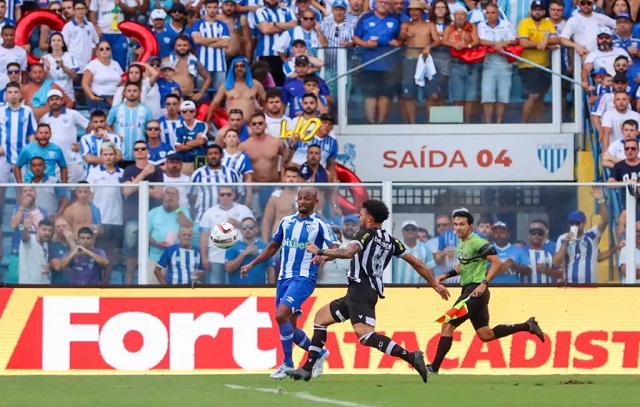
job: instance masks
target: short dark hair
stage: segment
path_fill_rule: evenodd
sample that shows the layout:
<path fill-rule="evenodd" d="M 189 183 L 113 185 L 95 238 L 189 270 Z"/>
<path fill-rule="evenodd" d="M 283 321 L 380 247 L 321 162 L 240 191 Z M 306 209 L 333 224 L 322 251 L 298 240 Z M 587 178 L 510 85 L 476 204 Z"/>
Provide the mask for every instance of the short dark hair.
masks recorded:
<path fill-rule="evenodd" d="M 41 156 L 35 156 L 31 158 L 30 163 L 31 163 L 35 160 L 40 160 L 44 162 L 45 162 L 44 158 Z"/>
<path fill-rule="evenodd" d="M 564 9 L 565 7 L 564 1 L 562 0 L 551 0 L 549 3 L 549 5 L 554 4 L 560 6 Z"/>
<path fill-rule="evenodd" d="M 223 155 L 223 151 L 222 147 L 216 144 L 212 144 L 212 145 L 207 146 L 206 151 L 207 154 L 211 149 L 215 149 L 219 151 L 221 155 L 222 153 Z"/>
<path fill-rule="evenodd" d="M 5 90 L 10 88 L 14 88 L 21 89 L 21 87 L 19 83 L 14 81 L 15 82 L 10 82 L 6 85 Z"/>
<path fill-rule="evenodd" d="M 45 218 L 38 223 L 38 227 L 45 226 L 51 227 L 53 228 L 54 226 L 52 222 L 52 221 L 47 218 Z"/>
<path fill-rule="evenodd" d="M 86 227 L 81 227 L 78 231 L 78 237 L 82 234 L 88 234 L 92 237 L 93 237 L 94 233 L 92 229 L 89 227 L 88 227 L 84 226 Z"/>
<path fill-rule="evenodd" d="M 5 32 L 3 31 L 11 29 L 15 30 L 15 26 L 8 24 L 1 28 L 0 32 Z"/>
<path fill-rule="evenodd" d="M 474 218 L 472 214 L 467 211 L 463 210 L 456 210 L 452 215 L 453 218 L 460 217 L 465 218 L 470 226 L 474 224 Z"/>
<path fill-rule="evenodd" d="M 219 0 L 205 0 L 204 4 L 206 5 L 209 4 L 218 4 L 219 2 Z"/>
<path fill-rule="evenodd" d="M 363 202 L 362 206 L 374 219 L 375 223 L 381 223 L 388 219 L 389 215 L 389 210 L 385 203 L 379 200 L 375 199 L 370 199 Z"/>
<path fill-rule="evenodd" d="M 626 145 L 627 142 L 632 142 L 636 144 L 637 145 L 639 144 L 637 139 L 629 139 L 624 141 L 624 145 Z"/>
<path fill-rule="evenodd" d="M 431 236 L 427 229 L 422 227 L 418 227 L 418 232 L 421 233 L 425 233 L 427 236 L 427 238 L 431 238 L 429 237 Z"/>
<path fill-rule="evenodd" d="M 312 75 L 308 75 L 303 78 L 303 83 L 313 82 L 314 83 L 319 84 L 319 78 L 314 74 L 310 74 Z"/>
<path fill-rule="evenodd" d="M 40 130 L 39 129 L 44 127 L 45 128 L 49 129 L 50 133 L 51 131 L 51 126 L 49 124 L 45 123 L 39 123 L 36 130 Z"/>
<path fill-rule="evenodd" d="M 303 100 L 307 98 L 313 98 L 316 102 L 318 101 L 318 97 L 313 93 L 304 93 L 302 96 L 301 100 Z"/>
<path fill-rule="evenodd" d="M 614 65 L 618 60 L 624 60 L 628 62 L 629 62 L 629 58 L 624 55 L 619 55 L 621 56 L 616 57 L 614 61 Z"/>
<path fill-rule="evenodd" d="M 184 34 L 179 34 L 176 38 L 174 42 L 174 44 L 179 40 L 185 41 L 189 43 L 190 45 L 190 37 L 187 35 L 183 33 Z"/>
<path fill-rule="evenodd" d="M 166 101 L 166 100 L 170 98 L 174 98 L 180 102 L 180 97 L 172 93 L 168 95 L 167 95 L 165 99 L 165 103 Z"/>
<path fill-rule="evenodd" d="M 124 89 L 128 88 L 127 87 L 132 85 L 137 87 L 139 91 L 140 89 L 141 91 L 141 87 L 139 83 L 135 82 L 127 81 L 124 85 Z"/>
<path fill-rule="evenodd" d="M 308 146 L 307 150 L 310 150 L 312 148 L 316 148 L 320 150 L 321 152 L 322 150 L 322 149 L 320 145 L 316 144 L 313 144 Z"/>
<path fill-rule="evenodd" d="M 9 62 L 6 66 L 6 67 L 8 71 L 9 67 L 14 66 L 18 67 L 21 71 L 22 70 L 20 64 L 16 62 Z M 2 0 L 0 0 L 1 3 Z"/>
<path fill-rule="evenodd" d="M 636 129 L 638 129 L 639 126 L 637 121 L 633 119 L 628 119 L 623 122 L 622 127 L 623 127 L 626 125 L 634 127 Z"/>
<path fill-rule="evenodd" d="M 478 221 L 478 225 L 487 223 L 492 224 L 492 220 L 487 217 L 483 217 Z"/>
<path fill-rule="evenodd" d="M 272 89 L 272 90 L 267 91 L 265 100 L 267 100 L 268 102 L 269 99 L 278 98 L 282 101 L 282 95 L 280 91 Z"/>
<path fill-rule="evenodd" d="M 40 68 L 44 69 L 44 64 L 40 62 L 35 62 L 37 63 L 33 63 L 28 66 L 28 71 L 31 72 L 31 70 L 35 67 L 42 67 Z"/>
<path fill-rule="evenodd" d="M 285 167 L 285 173 L 288 172 L 295 172 L 297 175 L 299 172 L 299 171 L 298 167 L 294 166 L 289 166 Z"/>
<path fill-rule="evenodd" d="M 91 111 L 90 118 L 92 119 L 95 117 L 106 117 L 106 113 L 103 110 L 97 109 L 92 112 Z"/>
<path fill-rule="evenodd" d="M 144 140 L 138 140 L 134 142 L 134 147 L 138 144 L 142 144 L 146 146 L 147 147 L 148 147 L 148 143 Z"/>
<path fill-rule="evenodd" d="M 266 117 L 264 113 L 262 112 L 256 112 L 251 115 L 251 119 L 255 118 L 256 117 L 260 117 L 266 120 Z"/>

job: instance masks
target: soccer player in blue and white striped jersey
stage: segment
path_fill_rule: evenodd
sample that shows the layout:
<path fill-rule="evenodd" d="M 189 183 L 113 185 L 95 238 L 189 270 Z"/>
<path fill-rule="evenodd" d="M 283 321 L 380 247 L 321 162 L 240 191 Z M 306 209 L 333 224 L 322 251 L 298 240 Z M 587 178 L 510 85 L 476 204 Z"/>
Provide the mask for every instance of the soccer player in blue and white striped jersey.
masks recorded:
<path fill-rule="evenodd" d="M 23 149 L 29 142 L 29 138 L 36 134 L 37 123 L 33 112 L 30 107 L 21 103 L 22 97 L 21 89 L 19 84 L 15 82 L 10 82 L 5 89 L 5 94 L 7 105 L 0 107 L 0 182 L 5 183 L 9 182 L 9 177 L 18 158 Z"/>
<path fill-rule="evenodd" d="M 180 227 L 178 237 L 180 243 L 171 246 L 165 249 L 154 270 L 154 274 L 161 284 L 174 285 L 192 285 L 194 277 L 198 278 L 204 273 L 202 263 L 202 258 L 199 249 L 191 244 L 193 236 L 192 228 Z M 166 269 L 166 274 L 163 275 L 162 269 Z"/>
<path fill-rule="evenodd" d="M 298 26 L 298 20 L 290 8 L 280 8 L 278 0 L 264 0 L 264 6 L 256 11 L 255 15 L 258 31 L 258 38 L 256 48 L 256 55 L 259 59 L 264 60 L 268 63 L 275 82 L 277 86 L 281 86 L 284 82 L 284 74 L 282 70 L 283 61 L 279 56 L 277 51 L 273 50 L 273 46 L 279 38 L 285 31 Z"/>
<path fill-rule="evenodd" d="M 238 183 L 242 182 L 242 178 L 236 171 L 221 164 L 223 152 L 222 148 L 218 145 L 214 144 L 207 147 L 206 153 L 207 165 L 200 167 L 192 174 L 190 182 L 200 184 L 191 188 L 191 195 L 195 197 L 193 217 L 194 222 L 199 222 L 206 210 L 214 206 L 218 203 L 217 198 L 217 185 L 228 183 Z M 241 194 L 242 188 L 238 188 L 238 193 Z"/>
<path fill-rule="evenodd" d="M 227 68 L 226 61 L 225 48 L 229 45 L 230 37 L 228 26 L 224 22 L 217 21 L 216 17 L 218 13 L 219 5 L 219 0 L 205 0 L 205 4 L 206 16 L 202 19 L 196 21 L 192 27 L 191 36 L 196 46 L 196 54 L 206 70 L 211 74 L 213 88 L 217 89 L 225 80 Z"/>
<path fill-rule="evenodd" d="M 585 283 L 593 283 L 597 281 L 596 270 L 598 254 L 598 244 L 608 224 L 609 216 L 605 199 L 601 188 L 592 189 L 592 194 L 598 203 L 600 217 L 599 224 L 585 231 L 586 216 L 582 211 L 571 212 L 568 217 L 569 224 L 574 231 L 561 235 L 557 240 L 556 251 L 553 257 L 553 265 L 559 268 L 563 267 L 565 271 L 565 282 L 570 284 Z"/>
<path fill-rule="evenodd" d="M 276 320 L 279 326 L 281 342 L 284 354 L 284 361 L 278 370 L 270 376 L 275 379 L 282 379 L 286 377 L 286 372 L 294 369 L 292 354 L 293 343 L 307 350 L 310 343 L 309 339 L 301 329 L 295 329 L 297 317 L 305 300 L 310 297 L 315 288 L 319 266 L 324 258 L 323 256 L 314 256 L 306 250 L 307 244 L 313 244 L 318 247 L 328 246 L 332 248 L 338 248 L 340 244 L 332 230 L 325 221 L 314 213 L 314 209 L 318 202 L 318 197 L 316 189 L 312 187 L 305 187 L 300 190 L 297 196 L 298 212 L 294 215 L 285 216 L 281 221 L 271 243 L 267 247 L 258 257 L 240 269 L 241 276 L 245 275 L 256 265 L 270 259 L 281 248 L 281 262 L 276 291 Z M 314 377 L 320 376 L 322 369 L 322 363 L 328 357 L 328 353 L 321 353 L 316 364 L 318 368 L 313 371 Z"/>
<path fill-rule="evenodd" d="M 152 118 L 152 113 L 150 109 L 140 102 L 140 95 L 141 89 L 139 85 L 135 83 L 129 83 L 125 85 L 124 94 L 125 101 L 117 106 L 113 106 L 109 112 L 107 119 L 107 124 L 113 128 L 115 133 L 122 137 L 123 141 L 123 159 L 127 161 L 132 161 L 135 159 L 134 154 L 134 145 L 136 141 L 145 140 L 145 129 L 147 124 Z"/>
<path fill-rule="evenodd" d="M 418 240 L 418 225 L 416 221 L 412 220 L 407 220 L 402 223 L 402 235 L 403 237 L 401 241 L 407 252 L 417 258 L 420 262 L 424 264 L 428 270 L 432 275 L 436 265 L 430 250 L 426 244 Z M 426 284 L 426 280 L 416 273 L 410 264 L 405 261 L 399 261 L 401 258 L 393 257 L 393 269 L 392 282 L 395 284 L 420 285 Z"/>
<path fill-rule="evenodd" d="M 563 272 L 558 268 L 553 266 L 553 256 L 555 252 L 555 246 L 552 251 L 545 244 L 548 234 L 548 228 L 544 221 L 533 221 L 529 227 L 529 243 L 525 249 L 528 253 L 530 258 L 530 264 L 532 271 L 531 276 L 525 276 L 521 275 L 521 283 L 544 284 L 556 283 L 563 278 Z"/>

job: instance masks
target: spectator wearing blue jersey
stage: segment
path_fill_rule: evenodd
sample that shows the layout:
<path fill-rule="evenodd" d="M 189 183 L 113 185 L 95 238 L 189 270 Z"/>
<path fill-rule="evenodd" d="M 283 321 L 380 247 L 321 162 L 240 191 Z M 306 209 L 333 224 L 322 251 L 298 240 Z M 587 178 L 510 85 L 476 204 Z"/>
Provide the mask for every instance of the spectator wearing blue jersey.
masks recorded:
<path fill-rule="evenodd" d="M 329 183 L 329 175 L 325 168 L 320 164 L 321 150 L 320 145 L 310 145 L 307 151 L 307 160 L 300 166 L 299 173 L 301 177 L 305 182 L 312 183 Z"/>
<path fill-rule="evenodd" d="M 306 55 L 301 55 L 295 58 L 295 74 L 289 76 L 283 85 L 282 94 L 282 101 L 285 105 L 289 105 L 289 116 L 294 117 L 295 115 L 293 111 L 296 97 L 302 97 L 305 93 L 304 82 L 304 78 L 310 75 L 315 75 L 315 73 L 311 73 L 310 60 Z M 326 98 L 328 104 L 333 103 L 333 99 L 330 94 L 329 90 L 324 80 L 318 77 L 318 95 Z"/>
<path fill-rule="evenodd" d="M 182 120 L 182 125 L 176 131 L 176 143 L 174 147 L 177 152 L 180 153 L 183 161 L 183 173 L 190 176 L 194 170 L 194 164 L 196 157 L 204 155 L 204 147 L 207 142 L 207 136 L 208 128 L 206 123 L 196 119 L 196 107 L 194 102 L 189 100 L 181 102 L 180 109 Z"/>
<path fill-rule="evenodd" d="M 157 120 L 152 120 L 147 123 L 146 130 L 146 138 L 149 151 L 149 161 L 156 166 L 164 166 L 168 156 L 175 153 L 174 149 L 168 144 L 162 142 L 160 136 L 161 129 L 160 124 Z"/>
<path fill-rule="evenodd" d="M 225 148 L 223 149 L 222 165 L 232 169 L 242 176 L 242 181 L 245 183 L 251 183 L 253 179 L 253 169 L 250 157 L 245 152 L 238 149 L 239 141 L 239 135 L 237 131 L 229 128 L 224 135 Z"/>
<path fill-rule="evenodd" d="M 303 95 L 296 97 L 294 100 L 290 110 L 292 117 L 303 115 L 302 98 L 304 94 L 311 94 L 316 94 L 318 101 L 316 115 L 329 114 L 329 103 L 326 97 L 319 94 L 320 89 L 319 86 L 319 79 L 315 74 L 311 74 L 304 77 L 303 81 L 304 83 L 304 93 Z"/>
<path fill-rule="evenodd" d="M 327 47 L 328 41 L 321 29 L 319 21 L 317 20 L 316 13 L 310 8 L 299 13 L 300 25 L 292 28 L 282 33 L 273 46 L 273 50 L 277 52 L 282 60 L 286 60 L 291 54 L 291 49 L 294 40 L 301 40 L 305 42 L 306 48 L 312 55 L 317 56 L 319 47 Z"/>
<path fill-rule="evenodd" d="M 217 16 L 219 7 L 219 0 L 204 0 L 206 14 L 204 18 L 196 21 L 193 26 L 191 32 L 191 36 L 196 46 L 196 54 L 199 60 L 210 74 L 213 88 L 216 89 L 224 83 L 227 69 L 225 49 L 229 44 L 230 36 L 228 28 L 226 24 L 217 20 Z"/>
<path fill-rule="evenodd" d="M 309 74 L 320 70 L 323 66 L 324 62 L 318 58 L 310 55 L 307 49 L 305 41 L 300 39 L 297 39 L 292 41 L 291 50 L 291 56 L 284 61 L 283 66 L 283 71 L 287 79 L 292 76 L 296 75 L 295 63 L 296 57 L 303 55 L 307 57 L 310 63 L 307 72 Z M 325 59 L 327 55 L 326 54 L 329 50 L 325 50 Z"/>
<path fill-rule="evenodd" d="M 407 220 L 402 223 L 402 237 L 401 241 L 408 253 L 416 257 L 420 262 L 424 264 L 430 273 L 433 274 L 436 264 L 430 251 L 426 244 L 418 240 L 418 223 L 414 220 Z M 393 257 L 393 267 L 392 282 L 395 284 L 418 285 L 425 285 L 426 281 L 405 261 L 399 261 L 401 258 Z"/>
<path fill-rule="evenodd" d="M 338 248 L 340 243 L 324 220 L 314 213 L 315 206 L 319 203 L 316 189 L 312 187 L 304 187 L 297 193 L 298 213 L 282 218 L 271 242 L 261 254 L 248 264 L 242 267 L 240 271 L 241 276 L 247 275 L 253 267 L 273 257 L 280 248 L 282 248 L 280 269 L 276 290 L 276 321 L 279 327 L 281 342 L 285 360 L 278 370 L 270 376 L 275 379 L 282 379 L 286 377 L 286 373 L 294 369 L 292 354 L 292 346 L 294 342 L 305 350 L 309 349 L 310 340 L 302 330 L 298 328 L 294 331 L 298 315 L 304 302 L 314 292 L 321 256 L 315 257 L 306 250 L 307 244 L 313 244 L 318 247 Z M 328 355 L 328 351 L 319 355 L 316 365 L 321 366 L 313 372 L 318 375 L 322 370 L 322 364 Z"/>
<path fill-rule="evenodd" d="M 249 217 L 241 220 L 240 229 L 242 236 L 242 240 L 230 248 L 225 251 L 225 268 L 231 285 L 253 285 L 276 284 L 275 268 L 271 260 L 258 264 L 245 276 L 241 277 L 240 268 L 248 264 L 263 252 L 268 245 L 258 237 L 259 233 L 259 226 L 254 218 Z"/>
<path fill-rule="evenodd" d="M 535 220 L 529 224 L 529 242 L 525 249 L 528 251 L 532 272 L 530 276 L 524 276 L 521 282 L 534 284 L 555 283 L 562 280 L 564 274 L 562 270 L 553 266 L 553 256 L 555 253 L 555 244 L 548 245 L 548 228 L 546 222 L 539 220 Z"/>
<path fill-rule="evenodd" d="M 174 147 L 177 139 L 176 133 L 178 128 L 182 125 L 182 118 L 180 115 L 180 110 L 181 98 L 174 94 L 170 94 L 166 97 L 164 106 L 167 113 L 159 118 L 159 120 L 162 129 L 161 136 L 162 141 Z"/>
<path fill-rule="evenodd" d="M 166 61 L 161 64 L 161 71 L 162 77 L 158 78 L 157 83 L 160 94 L 161 100 L 161 107 L 166 113 L 166 100 L 169 95 L 174 95 L 178 97 L 179 100 L 182 96 L 182 92 L 180 86 L 177 82 L 173 80 L 173 76 L 175 73 L 175 64 L 169 61 Z"/>
<path fill-rule="evenodd" d="M 0 18 L 3 18 L 0 21 L 0 29 L 6 25 L 10 25 L 15 26 L 15 21 L 20 19 L 22 14 L 21 10 L 22 0 L 0 0 Z"/>
<path fill-rule="evenodd" d="M 503 284 L 517 284 L 526 276 L 531 277 L 531 268 L 529 256 L 523 249 L 515 245 L 510 244 L 509 240 L 510 234 L 510 230 L 506 223 L 500 221 L 493 224 L 492 228 L 494 239 L 494 246 L 498 256 L 503 263 L 503 265 L 499 272 L 492 281 L 492 283 Z"/>
<path fill-rule="evenodd" d="M 158 42 L 158 57 L 161 59 L 168 57 L 174 48 L 174 44 L 178 34 L 173 30 L 168 29 L 166 26 L 167 13 L 162 9 L 156 9 L 151 12 L 150 17 L 153 27 L 152 31 Z"/>
<path fill-rule="evenodd" d="M 396 93 L 397 84 L 391 72 L 396 68 L 397 57 L 385 57 L 374 62 L 372 61 L 390 51 L 388 47 L 397 47 L 401 44 L 398 40 L 400 32 L 400 21 L 395 17 L 389 14 L 389 0 L 377 0 L 375 6 L 375 11 L 367 13 L 361 17 L 356 26 L 353 38 L 355 45 L 363 48 L 361 55 L 361 62 L 370 64 L 363 68 L 361 81 L 365 98 L 365 108 L 366 120 L 372 124 L 384 123 L 387 119 L 390 109 L 391 99 Z"/>
<path fill-rule="evenodd" d="M 111 142 L 115 148 L 115 162 L 122 161 L 122 139 L 117 135 L 107 131 L 106 118 L 105 112 L 101 110 L 94 110 L 90 116 L 90 125 L 91 131 L 80 138 L 81 154 L 86 164 L 86 172 L 85 177 L 93 169 L 103 164 L 103 160 L 101 156 L 101 148 L 103 144 Z"/>
<path fill-rule="evenodd" d="M 61 148 L 57 145 L 50 142 L 51 134 L 51 129 L 49 125 L 43 123 L 38 125 L 35 137 L 35 141 L 27 145 L 19 155 L 14 168 L 14 175 L 17 183 L 23 183 L 23 177 L 22 168 L 28 164 L 32 158 L 38 156 L 44 158 L 46 165 L 45 173 L 50 177 L 56 178 L 56 170 L 59 169 L 60 175 L 59 179 L 63 183 L 67 183 L 67 164 Z M 34 176 L 29 168 L 25 175 L 25 179 L 30 179 Z"/>
<path fill-rule="evenodd" d="M 192 229 L 188 227 L 180 227 L 178 237 L 179 243 L 168 247 L 164 250 L 154 270 L 155 276 L 160 283 L 164 285 L 191 285 L 201 278 L 204 273 L 202 263 L 202 258 L 199 249 L 191 244 L 193 233 Z"/>
<path fill-rule="evenodd" d="M 639 62 L 640 58 L 639 53 L 640 39 L 636 38 L 632 35 L 632 23 L 630 14 L 626 13 L 623 13 L 616 15 L 616 28 L 613 37 L 613 48 L 621 48 L 626 51 L 635 63 Z"/>
<path fill-rule="evenodd" d="M 277 51 L 272 50 L 274 45 L 283 33 L 292 28 L 298 26 L 298 21 L 296 17 L 289 8 L 279 8 L 279 0 L 264 0 L 264 6 L 256 11 L 255 14 L 258 32 L 258 38 L 256 46 L 256 55 L 260 60 L 264 60 L 269 64 L 276 86 L 282 86 L 285 80 L 282 68 L 283 62 Z"/>
<path fill-rule="evenodd" d="M 249 139 L 253 132 L 245 121 L 245 117 L 241 109 L 230 109 L 228 116 L 228 125 L 221 128 L 217 131 L 214 143 L 224 148 L 225 147 L 224 136 L 228 130 L 235 130 L 239 136 L 239 142 L 241 143 Z"/>

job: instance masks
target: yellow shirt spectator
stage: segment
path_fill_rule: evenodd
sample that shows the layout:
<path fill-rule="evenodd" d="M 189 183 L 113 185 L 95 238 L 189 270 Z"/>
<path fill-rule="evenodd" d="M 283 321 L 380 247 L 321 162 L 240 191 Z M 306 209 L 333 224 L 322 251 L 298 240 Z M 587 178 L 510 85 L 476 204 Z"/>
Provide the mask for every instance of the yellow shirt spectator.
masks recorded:
<path fill-rule="evenodd" d="M 553 23 L 547 18 L 542 19 L 538 24 L 530 17 L 522 20 L 518 26 L 517 33 L 519 39 L 527 39 L 534 42 L 542 42 L 546 37 L 557 36 L 557 33 Z M 550 67 L 550 52 L 547 50 L 540 50 L 533 48 L 528 48 L 523 51 L 522 57 L 540 65 L 546 67 Z M 519 62 L 518 65 L 521 68 L 534 68 L 530 64 Z"/>

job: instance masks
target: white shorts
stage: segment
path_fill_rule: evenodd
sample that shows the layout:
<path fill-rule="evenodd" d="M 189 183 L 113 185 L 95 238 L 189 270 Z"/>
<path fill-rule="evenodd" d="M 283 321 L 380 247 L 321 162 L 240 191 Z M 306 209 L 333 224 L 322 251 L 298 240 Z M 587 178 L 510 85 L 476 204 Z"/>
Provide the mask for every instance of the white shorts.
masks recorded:
<path fill-rule="evenodd" d="M 78 182 L 86 179 L 85 174 L 86 176 L 86 170 L 82 162 L 67 162 L 67 183 L 78 183 Z M 60 180 L 60 170 L 58 166 L 56 169 L 56 178 Z"/>
<path fill-rule="evenodd" d="M 7 183 L 14 180 L 13 173 L 14 165 L 7 161 L 6 155 L 0 157 L 0 183 Z"/>

